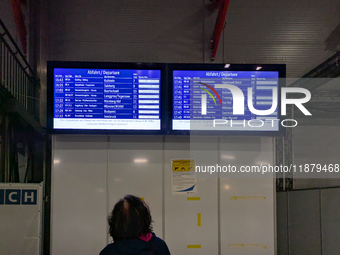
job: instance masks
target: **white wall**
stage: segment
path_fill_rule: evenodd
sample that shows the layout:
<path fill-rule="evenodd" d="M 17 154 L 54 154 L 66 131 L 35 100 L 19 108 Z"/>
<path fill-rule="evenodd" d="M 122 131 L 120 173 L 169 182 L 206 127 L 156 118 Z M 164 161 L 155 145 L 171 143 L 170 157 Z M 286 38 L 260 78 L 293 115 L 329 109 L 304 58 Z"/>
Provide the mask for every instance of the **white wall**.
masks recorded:
<path fill-rule="evenodd" d="M 52 254 L 97 254 L 100 248 L 106 244 L 106 236 L 107 228 L 106 224 L 107 210 L 107 169 L 108 155 L 107 150 L 108 142 L 107 137 L 100 136 L 96 137 L 92 136 L 53 136 L 53 171 L 51 197 L 52 195 L 51 212 L 51 248 Z"/>
<path fill-rule="evenodd" d="M 258 255 L 269 254 L 275 254 L 276 250 L 276 240 L 275 197 L 275 180 L 271 174 L 265 177 L 259 175 L 255 175 L 250 178 L 246 178 L 248 174 L 242 178 L 221 178 L 220 183 L 220 211 L 221 217 L 220 224 L 221 230 L 222 254 L 233 254 L 237 255 L 250 254 Z M 273 165 L 273 152 L 274 148 L 272 139 L 267 137 L 223 137 L 220 142 L 220 164 L 225 165 L 230 164 L 238 166 L 251 166 L 267 163 Z M 234 159 L 230 159 L 225 155 L 234 156 Z"/>
<path fill-rule="evenodd" d="M 190 148 L 192 142 L 189 137 L 166 137 L 164 145 L 164 174 L 165 178 L 164 189 L 165 211 L 164 213 L 165 229 L 165 239 L 172 254 L 218 254 L 218 244 L 219 240 L 218 225 L 218 182 L 216 178 L 203 178 L 201 177 L 197 179 L 197 194 L 189 195 L 172 195 L 171 170 L 171 160 L 176 159 L 181 159 L 190 158 L 191 154 Z M 209 158 L 210 162 L 205 162 L 208 166 L 218 162 L 218 153 L 217 138 L 203 137 L 200 139 L 195 139 L 195 142 L 203 146 L 194 146 L 202 149 L 199 151 L 205 154 L 205 158 Z M 187 248 L 189 245 L 200 245 L 202 248 Z M 201 200 L 188 200 L 187 197 L 199 197 Z M 201 216 L 201 226 L 198 226 L 198 212 Z"/>
<path fill-rule="evenodd" d="M 154 222 L 154 232 L 161 237 L 162 233 L 162 215 L 163 207 L 162 184 L 163 177 L 162 164 L 162 137 L 140 137 L 136 139 L 136 137 L 118 137 L 110 136 L 108 153 L 109 157 L 108 164 L 108 200 L 109 204 L 108 213 L 112 210 L 117 201 L 126 195 L 131 194 L 143 198 L 149 204 Z"/>
<path fill-rule="evenodd" d="M 127 194 L 132 194 L 143 198 L 149 203 L 154 222 L 154 232 L 166 241 L 172 254 L 229 254 L 233 255 L 262 254 L 275 255 L 275 195 L 273 178 L 220 178 L 199 175 L 197 181 L 197 194 L 189 195 L 172 195 L 171 182 L 171 160 L 191 158 L 192 142 L 208 159 L 206 164 L 253 164 L 260 159 L 273 164 L 273 138 L 249 137 L 245 138 L 241 137 L 220 138 L 216 137 L 200 137 L 190 142 L 190 137 L 134 136 L 86 136 L 54 135 L 53 140 L 52 203 L 51 234 L 51 254 L 97 254 L 109 241 L 106 219 L 117 200 Z M 234 162 L 226 160 L 223 156 L 232 151 L 235 157 Z M 201 214 L 201 226 L 198 226 L 198 214 Z M 197 197 L 201 200 L 188 200 L 188 197 Z"/>

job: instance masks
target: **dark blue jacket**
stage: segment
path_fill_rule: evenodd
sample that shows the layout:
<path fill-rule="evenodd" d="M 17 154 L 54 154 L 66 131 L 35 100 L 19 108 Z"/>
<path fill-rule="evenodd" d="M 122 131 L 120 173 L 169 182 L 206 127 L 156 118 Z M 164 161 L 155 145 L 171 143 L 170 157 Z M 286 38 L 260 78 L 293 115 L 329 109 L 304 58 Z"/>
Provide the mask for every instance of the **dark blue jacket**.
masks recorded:
<path fill-rule="evenodd" d="M 163 240 L 159 238 L 153 233 L 151 239 L 147 242 L 140 239 L 132 239 L 120 240 L 108 245 L 101 251 L 99 255 L 170 255 L 170 252 L 166 244 Z"/>

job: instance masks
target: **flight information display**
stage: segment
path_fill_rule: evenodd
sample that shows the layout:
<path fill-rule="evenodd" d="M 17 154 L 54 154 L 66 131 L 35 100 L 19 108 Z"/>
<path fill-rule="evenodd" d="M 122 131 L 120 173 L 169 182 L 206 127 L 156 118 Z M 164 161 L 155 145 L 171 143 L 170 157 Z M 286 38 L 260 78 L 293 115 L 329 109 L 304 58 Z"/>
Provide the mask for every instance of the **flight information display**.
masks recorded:
<path fill-rule="evenodd" d="M 173 70 L 173 91 L 172 130 L 198 130 L 221 131 L 225 130 L 234 131 L 279 131 L 279 126 L 278 100 L 279 90 L 279 71 L 209 71 L 187 70 Z M 251 96 L 252 108 L 248 107 L 248 92 L 251 92 Z"/>
<path fill-rule="evenodd" d="M 54 104 L 53 129 L 95 129 L 110 130 L 161 130 L 161 115 L 160 111 L 161 99 L 161 70 L 104 69 L 65 68 L 54 68 L 53 78 L 54 80 Z"/>

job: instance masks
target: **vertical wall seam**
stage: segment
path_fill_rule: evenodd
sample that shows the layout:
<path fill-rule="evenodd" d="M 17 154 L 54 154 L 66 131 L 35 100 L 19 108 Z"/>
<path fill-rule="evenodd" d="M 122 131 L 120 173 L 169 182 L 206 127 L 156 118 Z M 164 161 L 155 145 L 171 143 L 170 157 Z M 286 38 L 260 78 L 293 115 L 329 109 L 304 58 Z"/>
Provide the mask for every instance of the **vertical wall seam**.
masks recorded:
<path fill-rule="evenodd" d="M 278 253 L 278 221 L 277 223 L 278 219 L 277 212 L 278 214 L 277 205 L 277 200 L 278 202 L 276 188 L 277 175 L 274 172 L 273 174 L 273 198 L 274 206 L 273 204 L 274 214 L 274 254 L 277 255 Z M 272 138 L 272 142 L 273 160 L 273 165 L 277 164 L 276 163 L 276 139 L 274 138 Z"/>
<path fill-rule="evenodd" d="M 162 143 L 162 179 L 162 239 L 165 240 L 165 136 L 163 136 Z"/>
<path fill-rule="evenodd" d="M 286 194 L 287 192 L 287 247 L 288 255 L 290 255 L 290 237 L 289 230 L 290 232 L 289 223 L 289 193 L 287 190 Z"/>
<path fill-rule="evenodd" d="M 40 182 L 39 185 L 38 189 L 40 194 L 39 199 L 39 205 L 40 219 L 38 222 L 38 229 L 39 237 L 38 235 L 39 245 L 39 251 L 41 255 L 43 250 L 44 236 L 44 228 L 45 202 L 45 198 L 44 200 L 45 194 L 44 195 L 45 186 L 46 186 L 44 182 Z"/>
<path fill-rule="evenodd" d="M 50 205 L 50 227 L 49 232 L 50 235 L 49 240 L 50 238 L 49 245 L 49 253 L 52 254 L 53 248 L 53 244 L 52 240 L 53 236 L 53 207 L 54 205 L 52 200 L 54 199 L 54 177 L 53 179 L 54 173 L 54 158 L 55 146 L 56 140 L 55 142 L 56 136 L 57 135 L 52 135 L 51 156 L 51 167 L 50 186 L 50 195 L 49 199 Z"/>
<path fill-rule="evenodd" d="M 217 204 L 218 222 L 218 255 L 221 255 L 221 207 L 220 202 L 221 204 L 220 195 L 220 174 L 218 171 L 217 182 Z M 218 137 L 217 144 L 218 166 L 219 164 L 220 166 L 220 137 Z"/>
<path fill-rule="evenodd" d="M 109 207 L 110 202 L 109 185 L 109 159 L 110 141 L 110 137 L 111 136 L 107 135 L 107 159 L 106 176 L 106 211 L 106 218 L 109 213 L 110 208 Z M 107 223 L 106 226 L 106 239 L 107 245 L 109 242 L 109 237 L 108 233 L 109 231 L 109 227 Z"/>
<path fill-rule="evenodd" d="M 319 216 L 320 222 L 320 245 L 321 255 L 323 255 L 323 248 L 322 233 L 322 201 L 321 194 L 322 190 L 320 188 L 319 190 L 319 208 L 320 218 Z"/>
<path fill-rule="evenodd" d="M 282 152 L 283 156 L 282 165 L 285 166 L 285 160 L 286 162 L 285 157 L 285 136 L 283 136 L 282 139 Z M 282 183 L 283 189 L 284 192 L 286 189 L 286 176 L 284 172 L 282 173 L 282 177 L 283 185 Z"/>

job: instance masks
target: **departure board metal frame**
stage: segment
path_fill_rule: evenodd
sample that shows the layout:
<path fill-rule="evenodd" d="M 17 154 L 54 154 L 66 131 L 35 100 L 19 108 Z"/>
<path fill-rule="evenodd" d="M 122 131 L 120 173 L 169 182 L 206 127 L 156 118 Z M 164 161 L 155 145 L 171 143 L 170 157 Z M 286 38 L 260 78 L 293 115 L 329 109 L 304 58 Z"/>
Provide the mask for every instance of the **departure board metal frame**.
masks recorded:
<path fill-rule="evenodd" d="M 166 121 L 166 107 L 168 103 L 166 80 L 166 64 L 158 63 L 133 63 L 121 62 L 117 63 L 105 62 L 80 62 L 58 61 L 48 61 L 47 64 L 47 129 L 49 133 L 58 134 L 97 134 L 138 135 L 165 135 L 167 126 Z M 72 69 L 115 70 L 142 70 L 142 74 L 146 70 L 159 70 L 160 74 L 159 89 L 160 89 L 159 108 L 160 130 L 130 129 L 104 129 L 88 128 L 84 129 L 72 128 L 54 128 L 53 123 L 55 112 L 55 92 L 56 94 L 54 71 L 60 69 Z"/>
<path fill-rule="evenodd" d="M 167 69 L 168 75 L 168 88 L 170 91 L 168 100 L 170 109 L 168 112 L 167 121 L 168 126 L 167 129 L 168 130 L 167 134 L 172 135 L 197 135 L 220 136 L 281 136 L 285 134 L 285 129 L 280 123 L 284 118 L 280 115 L 281 111 L 281 88 L 286 86 L 285 82 L 286 74 L 286 66 L 283 64 L 228 64 L 230 65 L 222 64 L 169 64 Z M 173 73 L 175 71 L 209 71 L 213 72 L 226 71 L 256 71 L 260 72 L 269 71 L 273 71 L 278 72 L 278 109 L 279 129 L 274 131 L 255 131 L 247 130 L 242 131 L 228 130 L 184 130 L 173 130 L 173 115 L 174 107 L 173 103 L 174 97 L 174 91 L 173 84 L 174 80 Z M 216 99 L 217 103 L 219 101 Z"/>

